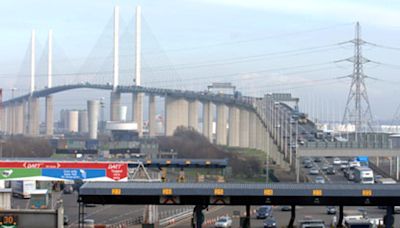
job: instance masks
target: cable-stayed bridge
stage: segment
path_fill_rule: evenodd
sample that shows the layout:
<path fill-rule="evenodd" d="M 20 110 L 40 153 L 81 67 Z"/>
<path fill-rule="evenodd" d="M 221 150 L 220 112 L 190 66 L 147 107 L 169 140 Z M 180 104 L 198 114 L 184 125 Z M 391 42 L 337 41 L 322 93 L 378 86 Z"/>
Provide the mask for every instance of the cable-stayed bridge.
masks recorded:
<path fill-rule="evenodd" d="M 338 156 L 354 156 L 365 153 L 371 156 L 375 153 L 384 156 L 398 157 L 399 152 L 390 147 L 388 139 L 381 136 L 371 136 L 379 139 L 371 144 L 361 140 L 354 143 L 326 142 L 314 143 L 307 143 L 299 148 L 297 136 L 304 130 L 310 133 L 316 133 L 315 124 L 306 118 L 298 109 L 299 98 L 294 98 L 289 94 L 270 94 L 260 97 L 251 97 L 238 94 L 229 95 L 199 91 L 171 88 L 144 86 L 142 82 L 142 42 L 141 9 L 137 8 L 136 22 L 135 41 L 130 43 L 135 44 L 134 73 L 127 86 L 121 83 L 122 77 L 126 72 L 120 68 L 121 63 L 120 32 L 119 7 L 115 7 L 113 23 L 113 44 L 112 59 L 107 59 L 108 63 L 112 62 L 112 69 L 103 70 L 104 75 L 112 76 L 112 82 L 97 83 L 97 79 L 93 79 L 89 74 L 83 82 L 76 81 L 62 85 L 53 85 L 53 33 L 49 31 L 47 61 L 47 88 L 39 89 L 37 85 L 35 53 L 36 33 L 32 32 L 30 52 L 30 80 L 29 91 L 25 94 L 3 101 L 0 111 L 0 130 L 8 134 L 23 134 L 33 136 L 39 136 L 40 113 L 39 98 L 45 98 L 45 121 L 46 129 L 44 134 L 50 136 L 54 134 L 54 106 L 53 95 L 65 91 L 81 89 L 106 90 L 111 91 L 110 98 L 110 121 L 120 121 L 121 94 L 131 94 L 132 120 L 136 123 L 139 135 L 143 135 L 144 96 L 148 96 L 149 136 L 155 136 L 156 98 L 163 97 L 164 103 L 165 135 L 172 135 L 175 129 L 180 126 L 187 126 L 199 131 L 212 142 L 221 145 L 228 145 L 234 147 L 246 147 L 259 149 L 266 152 L 266 157 L 270 158 L 283 167 L 295 169 L 299 168 L 299 160 L 301 156 L 327 155 L 326 150 Z M 216 129 L 215 140 L 213 134 L 214 108 L 216 112 Z M 305 124 L 299 124 L 300 119 L 306 119 Z M 165 78 L 166 82 L 180 79 Z M 202 128 L 199 127 L 198 119 L 202 119 Z M 315 47 L 314 49 L 323 48 L 327 47 Z M 236 59 L 229 60 L 234 63 Z M 83 72 L 81 76 L 85 77 Z"/>

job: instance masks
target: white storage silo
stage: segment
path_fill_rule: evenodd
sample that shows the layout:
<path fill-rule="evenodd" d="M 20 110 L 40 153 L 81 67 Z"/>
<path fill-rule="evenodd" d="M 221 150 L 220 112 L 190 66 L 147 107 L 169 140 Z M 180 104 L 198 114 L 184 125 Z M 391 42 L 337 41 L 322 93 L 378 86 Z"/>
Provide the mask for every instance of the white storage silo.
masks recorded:
<path fill-rule="evenodd" d="M 89 131 L 89 138 L 92 139 L 97 139 L 98 124 L 99 114 L 100 104 L 99 100 L 90 100 L 88 101 L 87 102 L 88 121 Z"/>
<path fill-rule="evenodd" d="M 78 132 L 79 128 L 79 112 L 76 110 L 69 110 L 68 113 L 68 129 L 67 127 L 68 132 L 74 132 L 74 133 Z"/>
<path fill-rule="evenodd" d="M 87 110 L 80 110 L 79 113 L 79 132 L 83 133 L 87 133 L 88 131 L 88 115 Z"/>

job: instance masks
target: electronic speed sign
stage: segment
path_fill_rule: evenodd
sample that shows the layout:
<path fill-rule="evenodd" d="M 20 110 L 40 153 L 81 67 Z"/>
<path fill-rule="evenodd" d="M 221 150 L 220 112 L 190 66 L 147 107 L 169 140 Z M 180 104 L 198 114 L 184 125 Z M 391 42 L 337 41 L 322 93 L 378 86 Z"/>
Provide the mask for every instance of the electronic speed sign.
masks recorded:
<path fill-rule="evenodd" d="M 17 215 L 0 215 L 0 228 L 17 228 Z"/>

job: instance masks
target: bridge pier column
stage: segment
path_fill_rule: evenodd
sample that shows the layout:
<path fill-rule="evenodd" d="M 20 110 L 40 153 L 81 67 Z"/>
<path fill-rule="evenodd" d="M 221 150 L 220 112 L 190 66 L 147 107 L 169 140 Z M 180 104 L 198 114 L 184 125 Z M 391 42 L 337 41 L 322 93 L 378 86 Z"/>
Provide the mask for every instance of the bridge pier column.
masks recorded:
<path fill-rule="evenodd" d="M 113 121 L 119 121 L 120 119 L 120 114 L 121 98 L 121 94 L 118 92 L 113 91 L 111 92 L 110 103 L 110 120 Z"/>
<path fill-rule="evenodd" d="M 15 107 L 15 126 L 14 133 L 17 134 L 23 134 L 23 103 L 18 103 Z"/>
<path fill-rule="evenodd" d="M 29 106 L 28 108 L 28 103 L 27 101 L 23 101 L 22 105 L 23 119 L 22 126 L 23 124 L 23 133 L 24 135 L 28 135 L 29 134 L 28 127 L 28 114 L 29 116 L 28 112 L 29 112 L 28 110 Z"/>
<path fill-rule="evenodd" d="M 256 114 L 254 112 L 250 112 L 249 115 L 249 147 L 253 149 L 256 149 L 256 137 L 257 133 L 256 131 L 257 121 L 256 117 L 257 118 Z"/>
<path fill-rule="evenodd" d="M 236 147 L 240 146 L 239 145 L 239 135 L 240 115 L 240 111 L 237 107 L 233 106 L 232 106 L 230 107 L 229 108 L 229 141 L 228 139 L 229 146 Z"/>
<path fill-rule="evenodd" d="M 208 101 L 204 101 L 206 102 L 203 102 L 203 115 L 202 117 L 203 121 L 203 125 L 202 129 L 203 133 L 204 136 L 209 139 L 210 142 L 214 141 L 213 140 L 213 116 L 212 107 L 212 103 Z"/>
<path fill-rule="evenodd" d="M 54 122 L 53 117 L 53 97 L 51 96 L 46 96 L 45 101 L 45 108 L 46 110 L 45 115 L 46 131 L 46 135 L 53 135 L 53 126 Z"/>
<path fill-rule="evenodd" d="M 177 117 L 178 122 L 177 127 L 182 126 L 187 127 L 189 126 L 188 122 L 189 114 L 189 108 L 188 101 L 185 99 L 181 98 L 179 99 L 178 100 L 178 104 L 177 102 L 178 108 L 177 106 L 177 111 L 178 119 Z"/>
<path fill-rule="evenodd" d="M 9 134 L 10 130 L 10 110 L 9 106 L 5 106 L 7 107 L 4 107 L 4 120 L 5 118 L 4 125 L 4 132 L 7 134 Z"/>
<path fill-rule="evenodd" d="M 12 103 L 10 106 L 10 120 L 11 118 L 10 125 L 10 131 L 11 135 L 14 135 L 15 134 L 16 120 L 15 115 L 16 103 Z"/>
<path fill-rule="evenodd" d="M 239 139 L 239 145 L 240 147 L 245 148 L 249 147 L 249 111 L 247 110 L 242 108 L 241 110 L 240 108 L 240 114 Z"/>
<path fill-rule="evenodd" d="M 283 160 L 283 154 L 279 152 L 279 150 L 277 146 L 276 144 L 273 148 L 275 149 L 273 149 L 276 155 L 276 163 L 278 166 L 282 166 Z"/>
<path fill-rule="evenodd" d="M 140 137 L 143 135 L 143 100 L 144 94 L 142 93 L 134 93 L 132 96 L 132 120 L 137 123 L 138 133 Z"/>
<path fill-rule="evenodd" d="M 154 137 L 156 134 L 156 118 L 155 120 L 156 114 L 156 106 L 155 97 L 154 95 L 150 95 L 149 98 L 149 104 L 148 121 L 148 125 L 149 135 L 150 137 Z"/>
<path fill-rule="evenodd" d="M 3 132 L 4 132 L 5 128 L 4 130 L 5 120 L 5 115 L 4 108 L 1 104 L 0 106 L 0 131 Z"/>
<path fill-rule="evenodd" d="M 258 150 L 262 150 L 263 148 L 262 143 L 263 145 L 263 128 L 264 128 L 262 124 L 261 120 L 256 117 L 257 118 L 256 131 L 256 147 Z"/>
<path fill-rule="evenodd" d="M 168 136 L 172 136 L 178 124 L 177 116 L 179 111 L 178 108 L 179 107 L 177 99 L 170 97 L 166 96 L 168 97 L 165 97 L 165 135 Z"/>
<path fill-rule="evenodd" d="M 196 131 L 198 131 L 198 101 L 194 100 L 190 100 L 188 106 L 189 104 L 188 111 L 188 123 L 189 127 L 193 128 Z"/>
<path fill-rule="evenodd" d="M 216 132 L 216 144 L 221 145 L 226 145 L 227 143 L 227 131 L 226 110 L 226 106 L 223 104 L 217 104 L 217 114 L 216 127 L 217 125 Z"/>
<path fill-rule="evenodd" d="M 39 134 L 39 102 L 38 98 L 30 97 L 28 103 L 28 131 L 29 135 L 34 136 L 38 136 Z"/>

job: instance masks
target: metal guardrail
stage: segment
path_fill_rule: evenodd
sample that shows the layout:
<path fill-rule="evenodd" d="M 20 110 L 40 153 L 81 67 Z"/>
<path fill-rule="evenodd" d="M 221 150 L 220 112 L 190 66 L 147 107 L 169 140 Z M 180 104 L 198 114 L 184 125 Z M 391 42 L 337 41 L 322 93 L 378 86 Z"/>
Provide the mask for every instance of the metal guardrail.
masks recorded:
<path fill-rule="evenodd" d="M 351 148 L 358 149 L 391 149 L 391 146 L 389 141 L 383 142 L 370 142 L 366 141 L 362 142 L 354 142 L 350 141 L 352 142 L 305 142 L 305 144 L 300 146 L 300 148 L 320 149 L 333 148 L 342 148 L 347 149 Z"/>
<path fill-rule="evenodd" d="M 127 219 L 117 223 L 110 225 L 105 226 L 108 228 L 117 228 L 126 227 L 130 225 L 137 225 L 142 224 L 144 220 L 143 217 L 144 216 L 139 216 L 139 217 Z"/>
<path fill-rule="evenodd" d="M 192 210 L 185 210 L 187 211 L 182 211 L 182 212 L 173 216 L 166 218 L 160 220 L 159 223 L 160 226 L 166 226 L 172 224 L 176 222 L 184 219 L 191 216 L 193 212 Z"/>

